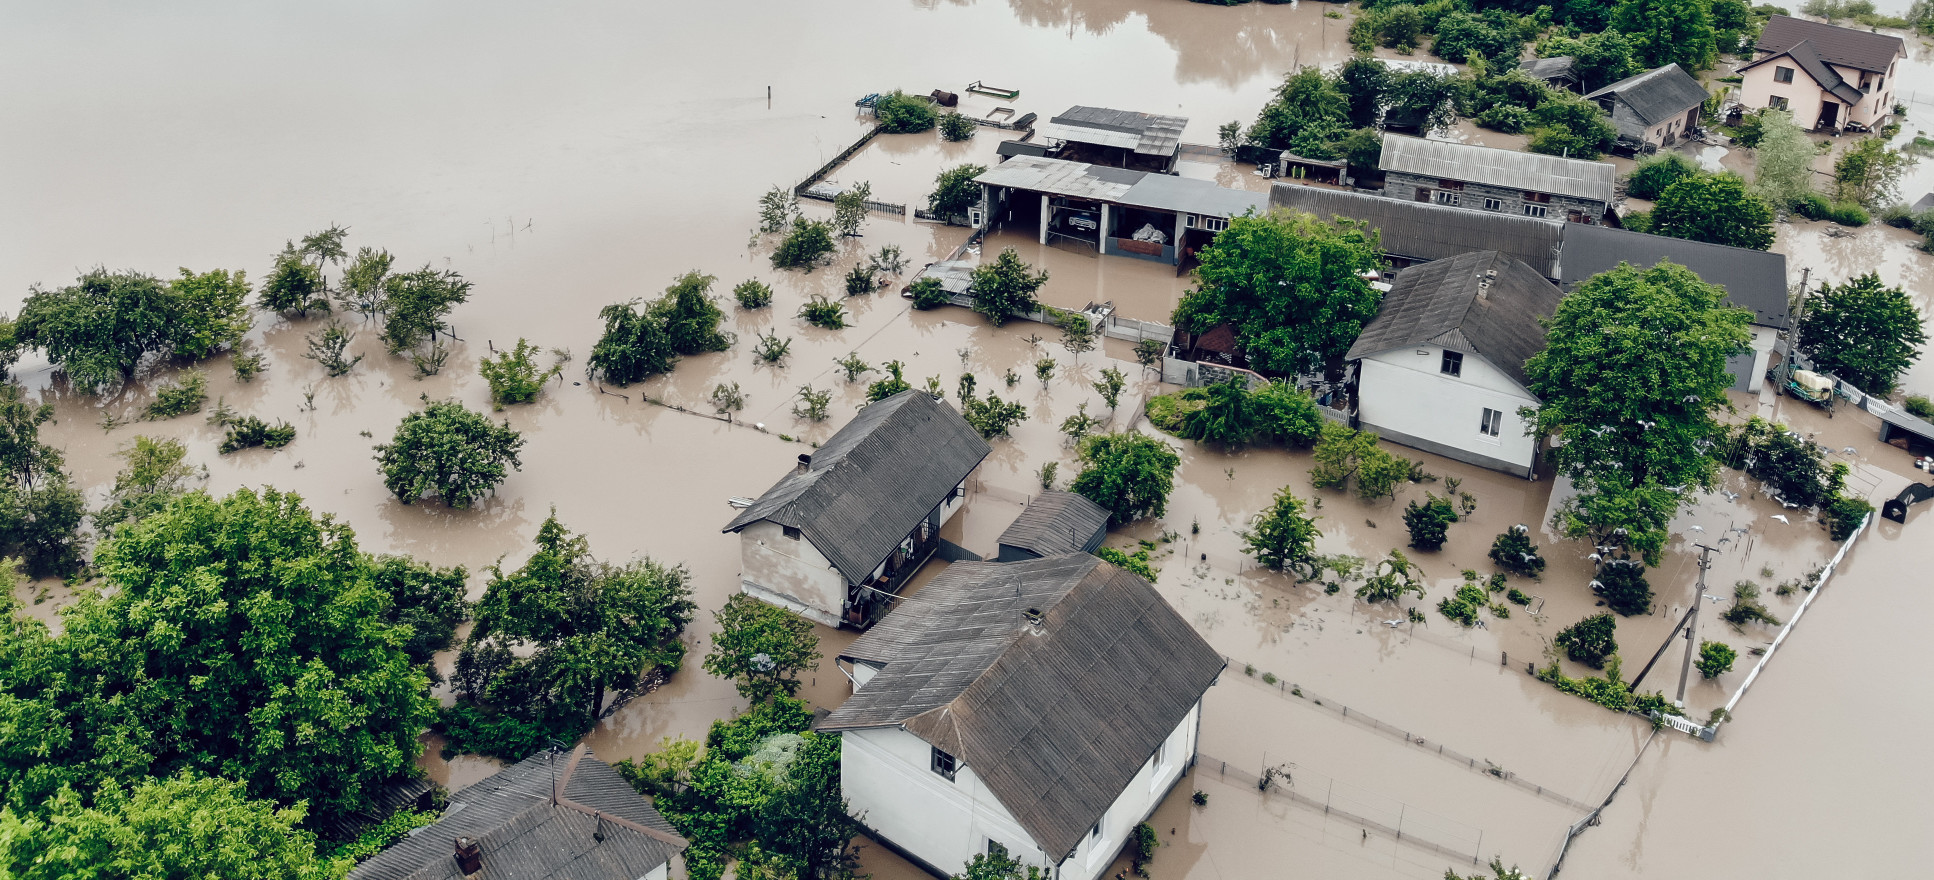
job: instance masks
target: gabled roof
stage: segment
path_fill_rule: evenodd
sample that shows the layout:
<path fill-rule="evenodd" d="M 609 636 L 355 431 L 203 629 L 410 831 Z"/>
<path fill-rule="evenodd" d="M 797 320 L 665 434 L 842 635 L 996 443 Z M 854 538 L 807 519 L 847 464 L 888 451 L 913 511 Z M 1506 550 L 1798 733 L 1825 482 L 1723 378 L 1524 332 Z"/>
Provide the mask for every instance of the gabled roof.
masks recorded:
<path fill-rule="evenodd" d="M 963 761 L 1042 848 L 1057 858 L 1072 851 L 1214 681 L 1225 662 L 1146 580 L 1091 556 L 1071 554 L 1013 563 L 955 563 L 850 645 L 840 657 L 882 667 L 881 671 L 816 726 L 822 731 L 901 727 Z M 1022 614 L 1038 608 L 1041 624 L 1031 629 Z"/>
<path fill-rule="evenodd" d="M 812 454 L 808 468 L 791 470 L 722 530 L 731 533 L 764 519 L 798 529 L 852 584 L 864 580 L 900 543 L 992 450 L 976 431 L 947 404 L 922 391 L 908 390 L 867 406 Z"/>
<path fill-rule="evenodd" d="M 1482 251 L 1409 267 L 1398 273 L 1390 291 L 1385 294 L 1376 317 L 1363 330 L 1345 357 L 1352 360 L 1425 343 L 1480 356 L 1521 385 L 1529 387 L 1523 364 L 1546 347 L 1546 330 L 1540 321 L 1554 314 L 1563 293 L 1536 271 L 1518 261 L 1493 251 Z"/>
<path fill-rule="evenodd" d="M 1841 27 L 1778 14 L 1770 16 L 1754 47 L 1761 52 L 1781 53 L 1802 42 L 1811 42 L 1820 59 L 1829 63 L 1877 73 L 1885 73 L 1894 60 L 1905 53 L 1904 43 L 1900 37 Z"/>
<path fill-rule="evenodd" d="M 1814 44 L 1809 41 L 1802 41 L 1782 51 L 1763 57 L 1738 69 L 1744 71 L 1783 58 L 1789 59 L 1821 88 L 1849 106 L 1857 105 L 1864 96 L 1860 91 L 1841 77 L 1819 54 Z"/>
<path fill-rule="evenodd" d="M 1612 164 L 1399 135 L 1385 135 L 1379 165 L 1383 170 L 1435 178 L 1478 183 L 1527 191 L 1564 195 L 1612 203 L 1617 172 Z"/>
<path fill-rule="evenodd" d="M 1572 56 L 1565 55 L 1546 58 L 1537 58 L 1522 62 L 1519 69 L 1532 78 L 1544 81 L 1550 81 L 1555 79 L 1576 80 L 1577 76 L 1574 70 L 1574 60 Z"/>
<path fill-rule="evenodd" d="M 1420 261 L 1435 260 L 1481 250 L 1496 250 L 1521 260 L 1551 279 L 1557 277 L 1559 257 L 1566 226 L 1583 226 L 1556 219 L 1541 219 L 1409 201 L 1328 188 L 1278 183 L 1272 187 L 1269 206 L 1305 212 L 1326 220 L 1336 217 L 1360 220 L 1379 233 L 1385 254 Z"/>
<path fill-rule="evenodd" d="M 1178 151 L 1181 134 L 1188 121 L 1185 117 L 1166 116 L 1076 105 L 1037 127 L 1038 134 L 1054 139 L 1130 149 L 1137 154 L 1169 157 Z"/>
<path fill-rule="evenodd" d="M 1567 292 L 1591 276 L 1617 267 L 1621 261 L 1648 268 L 1663 260 L 1685 266 L 1706 281 L 1726 289 L 1729 304 L 1754 312 L 1752 323 L 1779 329 L 1788 327 L 1788 297 L 1785 254 L 1722 245 L 1606 227 L 1571 224 L 1566 228 L 1559 283 Z"/>
<path fill-rule="evenodd" d="M 1084 496 L 1068 491 L 1048 490 L 1030 499 L 1018 517 L 999 537 L 998 544 L 1028 550 L 1041 557 L 1071 552 L 1092 553 L 1105 534 L 1109 512 Z"/>
<path fill-rule="evenodd" d="M 465 880 L 454 856 L 454 839 L 465 836 L 479 841 L 483 868 L 475 878 L 566 878 L 570 880 L 636 880 L 667 862 L 687 844 L 653 807 L 611 768 L 580 746 L 568 755 L 544 750 L 453 795 L 440 820 L 413 833 L 357 866 L 349 875 L 350 880 Z"/>
<path fill-rule="evenodd" d="M 1612 98 L 1628 107 L 1648 128 L 1684 114 L 1691 109 L 1702 105 L 1710 96 L 1697 80 L 1674 63 L 1618 81 L 1586 95 L 1586 99 Z"/>

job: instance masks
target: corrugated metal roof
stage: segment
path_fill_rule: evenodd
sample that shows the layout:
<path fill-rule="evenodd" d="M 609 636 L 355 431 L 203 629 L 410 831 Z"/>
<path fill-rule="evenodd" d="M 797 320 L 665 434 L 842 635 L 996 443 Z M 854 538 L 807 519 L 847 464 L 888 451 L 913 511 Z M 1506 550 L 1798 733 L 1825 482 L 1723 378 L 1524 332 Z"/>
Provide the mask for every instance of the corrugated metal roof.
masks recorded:
<path fill-rule="evenodd" d="M 1133 185 L 1119 200 L 1123 205 L 1225 218 L 1241 217 L 1246 212 L 1267 210 L 1267 194 L 1221 187 L 1211 181 L 1160 174 L 1149 174 Z"/>
<path fill-rule="evenodd" d="M 1136 171 L 1046 157 L 1016 156 L 976 177 L 978 183 L 1164 211 L 1184 212 L 1224 218 L 1240 216 L 1247 211 L 1266 209 L 1267 199 L 1263 194 L 1221 187 L 1210 181 L 1171 175 Z"/>
<path fill-rule="evenodd" d="M 1088 553 L 1097 548 L 1106 534 L 1109 512 L 1085 497 L 1075 493 L 1049 489 L 1030 499 L 1018 517 L 1000 536 L 998 545 L 1024 549 L 1042 557 L 1071 552 Z"/>
<path fill-rule="evenodd" d="M 609 766 L 585 751 L 579 756 L 542 751 L 455 794 L 438 822 L 417 831 L 355 867 L 348 880 L 464 880 L 454 856 L 454 839 L 466 836 L 480 841 L 483 869 L 474 880 L 498 878 L 566 878 L 570 880 L 637 880 L 671 859 L 686 845 L 665 819 Z M 561 780 L 562 803 L 552 803 L 554 780 Z"/>
<path fill-rule="evenodd" d="M 1568 224 L 1558 280 L 1567 292 L 1590 277 L 1618 266 L 1622 261 L 1646 268 L 1665 260 L 1687 267 L 1707 282 L 1726 289 L 1729 304 L 1754 312 L 1753 323 L 1784 330 L 1789 324 L 1785 254 L 1707 243 L 1599 226 Z"/>
<path fill-rule="evenodd" d="M 840 657 L 882 666 L 881 671 L 817 726 L 824 731 L 900 726 L 965 762 L 1040 846 L 1051 854 L 1070 853 L 1212 683 L 1225 662 L 1145 580 L 1091 556 L 1071 554 L 1015 563 L 955 563 L 849 646 Z M 1033 607 L 1042 614 L 1038 630 L 1027 627 L 1022 612 Z"/>
<path fill-rule="evenodd" d="M 1901 37 L 1847 28 L 1776 14 L 1768 19 L 1756 43 L 1756 50 L 1781 54 L 1800 42 L 1811 42 L 1821 59 L 1827 62 L 1877 73 L 1885 73 L 1894 60 L 1906 52 Z"/>
<path fill-rule="evenodd" d="M 1570 56 L 1555 56 L 1546 58 L 1537 58 L 1522 62 L 1519 69 L 1532 78 L 1547 81 L 1557 79 L 1576 80 L 1574 69 L 1574 58 Z"/>
<path fill-rule="evenodd" d="M 1583 226 L 1552 219 L 1540 219 L 1408 201 L 1329 188 L 1278 183 L 1272 187 L 1270 207 L 1304 211 L 1326 220 L 1335 217 L 1360 220 L 1379 233 L 1385 254 L 1420 261 L 1436 260 L 1482 250 L 1497 250 L 1529 265 L 1550 279 L 1558 277 L 1559 257 L 1566 226 Z"/>
<path fill-rule="evenodd" d="M 867 406 L 811 455 L 811 466 L 803 472 L 793 469 L 723 529 L 728 533 L 765 519 L 798 529 L 852 583 L 862 582 L 906 537 L 992 451 L 983 438 L 947 404 L 920 390 L 908 390 Z"/>
<path fill-rule="evenodd" d="M 1037 130 L 1044 135 L 1055 139 L 1131 149 L 1138 154 L 1160 156 L 1174 155 L 1178 150 L 1181 135 L 1188 121 L 1185 117 L 1166 116 L 1077 105 L 1043 123 Z"/>
<path fill-rule="evenodd" d="M 1684 114 L 1690 109 L 1701 106 L 1709 95 L 1697 80 L 1674 63 L 1624 79 L 1586 95 L 1587 99 L 1611 97 L 1627 106 L 1648 128 Z"/>
<path fill-rule="evenodd" d="M 1479 183 L 1527 191 L 1565 195 L 1612 203 L 1617 172 L 1612 164 L 1397 135 L 1385 135 L 1379 165 L 1384 171 L 1415 174 L 1429 177 Z"/>
<path fill-rule="evenodd" d="M 1524 387 L 1529 385 L 1523 364 L 1546 347 L 1546 332 L 1540 321 L 1553 315 L 1563 293 L 1531 267 L 1494 251 L 1480 251 L 1409 267 L 1398 273 L 1390 291 L 1385 294 L 1376 317 L 1365 327 L 1345 357 L 1352 360 L 1418 344 L 1429 344 L 1480 356 Z"/>

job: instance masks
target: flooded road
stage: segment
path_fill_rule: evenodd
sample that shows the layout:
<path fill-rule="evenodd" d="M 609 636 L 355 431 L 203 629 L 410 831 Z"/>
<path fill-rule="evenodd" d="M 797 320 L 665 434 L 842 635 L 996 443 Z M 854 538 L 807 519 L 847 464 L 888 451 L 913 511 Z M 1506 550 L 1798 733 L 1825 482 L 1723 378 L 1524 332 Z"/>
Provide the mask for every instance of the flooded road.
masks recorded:
<path fill-rule="evenodd" d="M 252 383 L 238 384 L 222 358 L 208 364 L 211 396 L 241 412 L 288 420 L 300 433 L 282 450 L 217 455 L 218 431 L 195 416 L 102 429 L 103 415 L 126 414 L 146 399 L 153 381 L 94 400 L 66 395 L 43 362 L 24 360 L 17 373 L 58 406 L 44 435 L 98 500 L 136 434 L 180 438 L 225 494 L 240 486 L 277 485 L 353 526 L 365 549 L 467 566 L 479 595 L 486 565 L 520 561 L 552 506 L 606 560 L 644 554 L 689 565 L 701 609 L 686 670 L 613 713 L 587 738 L 601 757 L 615 761 L 655 749 L 664 736 L 696 736 L 743 704 L 729 684 L 696 668 L 716 609 L 738 585 L 738 541 L 717 529 L 729 519 L 728 496 L 759 494 L 865 401 L 832 362 L 848 354 L 907 363 L 906 378 L 937 377 L 952 399 L 958 376 L 1019 401 L 1030 416 L 979 468 L 958 542 L 982 552 L 1057 461 L 1065 483 L 1075 456 L 1057 426 L 1082 403 L 1118 428 L 1158 391 L 1115 341 L 1078 358 L 1047 327 L 986 322 L 960 309 L 915 312 L 889 293 L 845 300 L 852 326 L 835 332 L 808 327 L 795 316 L 813 293 L 836 294 L 841 274 L 881 245 L 901 246 L 915 265 L 943 258 L 965 231 L 876 214 L 830 267 L 811 273 L 774 273 L 753 236 L 754 204 L 773 185 L 792 185 L 866 131 L 851 102 L 869 91 L 959 91 L 976 78 L 1021 91 L 1017 111 L 1051 115 L 1076 102 L 1192 117 L 1185 139 L 1208 144 L 1221 121 L 1251 118 L 1285 70 L 1343 59 L 1347 19 L 1327 19 L 1328 4 L 1230 8 L 1164 0 L 768 4 L 759 8 L 380 3 L 337 14 L 222 3 L 177 3 L 165 12 L 92 3 L 9 10 L 0 29 L 0 102 L 16 136 L 0 142 L 0 309 L 15 312 L 32 284 L 64 285 L 86 267 L 245 269 L 259 281 L 283 241 L 338 222 L 351 228 L 349 246 L 387 247 L 406 266 L 451 267 L 477 283 L 451 318 L 462 341 L 442 375 L 419 380 L 350 317 L 366 356 L 351 376 L 331 379 L 303 355 L 303 336 L 321 323 L 262 318 L 251 336 L 270 368 Z M 1583 551 L 1546 532 L 1552 489 L 1401 449 L 1441 477 L 1458 477 L 1479 500 L 1445 553 L 1420 556 L 1430 588 L 1426 625 L 1389 628 L 1390 614 L 1258 570 L 1241 553 L 1238 532 L 1279 486 L 1307 498 L 1309 454 L 1187 448 L 1168 518 L 1114 535 L 1157 544 L 1158 586 L 1232 662 L 1211 697 L 1203 752 L 1228 763 L 1212 779 L 1197 767 L 1211 804 L 1197 811 L 1180 788 L 1158 814 L 1161 876 L 1259 876 L 1296 862 L 1333 875 L 1439 877 L 1455 861 L 1378 837 L 1233 779 L 1293 761 L 1302 777 L 1360 792 L 1365 813 L 1416 809 L 1444 840 L 1534 866 L 1577 813 L 1308 704 L 1261 679 L 1264 673 L 1580 801 L 1595 801 L 1631 761 L 1647 730 L 1534 680 L 1522 664 L 1543 658 L 1545 640 L 1595 607 Z M 1823 769 L 1795 776 L 1823 740 L 1878 769 L 1921 712 L 1872 670 L 1911 668 L 1914 613 L 1862 618 L 1864 607 L 1914 607 L 1908 579 L 1890 575 L 1925 563 L 1922 523 L 1876 531 L 1713 748 L 1677 741 L 1648 755 L 1607 825 L 1589 832 L 1566 872 L 1662 870 L 1710 858 L 1726 876 L 1746 841 L 1767 840 L 1751 809 L 1793 820 L 1826 803 L 1866 817 L 1849 829 L 1925 826 L 1932 817 L 1917 787 L 1872 784 L 1850 808 L 1845 780 Z M 470 511 L 398 503 L 382 489 L 369 450 L 428 396 L 488 406 L 476 359 L 523 336 L 579 359 L 534 403 L 503 414 L 530 442 L 496 497 Z M 685 359 L 673 374 L 604 394 L 578 374 L 603 305 L 657 294 L 680 272 L 709 272 L 721 292 L 758 277 L 777 288 L 772 309 L 727 312 L 734 350 Z M 1721 560 L 1720 583 L 1800 574 L 1828 551 L 1817 526 L 1775 533 L 1766 501 L 1708 499 L 1682 520 L 1680 537 L 1654 579 L 1660 615 L 1620 622 L 1626 650 L 1648 654 L 1692 596 L 1685 527 L 1751 522 L 1763 537 L 1751 552 Z M 1054 274 L 1043 298 L 1062 307 L 1112 300 L 1128 317 L 1162 319 L 1186 285 L 1169 268 L 993 238 Z M 1537 528 L 1553 564 L 1542 581 L 1520 583 L 1542 606 L 1464 631 L 1435 613 L 1466 567 L 1488 572 L 1488 539 L 1516 522 Z M 999 136 L 989 129 L 965 145 L 923 135 L 882 137 L 834 176 L 874 182 L 875 198 L 916 206 L 938 168 L 988 160 Z M 1878 265 L 1928 304 L 1928 258 L 1888 230 L 1808 240 L 1797 223 L 1781 247 L 1837 272 Z M 1442 483 L 1406 487 L 1394 501 L 1323 492 L 1323 550 L 1373 556 L 1404 543 L 1400 510 Z M 1759 844 L 1806 866 L 1844 865 L 1852 833 Z M 1679 818 L 1736 797 L 1724 833 L 1681 833 Z M 722 382 L 735 382 L 750 396 L 735 425 L 712 417 L 708 396 Z M 830 420 L 808 423 L 791 413 L 800 386 L 834 390 Z M 753 365 L 748 342 L 763 331 L 794 341 L 780 368 Z M 1131 377 L 1117 414 L 1088 385 L 1112 362 Z M 837 705 L 847 685 L 826 662 L 804 692 L 818 706 Z M 425 759 L 454 786 L 491 772 L 488 761 Z M 31 614 L 46 618 L 67 599 L 59 585 L 28 585 Z M 1694 691 L 1695 708 L 1722 703 L 1729 680 Z M 889 853 L 868 851 L 875 876 L 903 876 Z M 1901 848 L 1874 839 L 1862 851 L 1884 866 Z M 1854 723 L 1885 705 L 1898 727 Z M 1038 358 L 1058 361 L 1046 384 L 1029 368 Z M 851 633 L 821 632 L 829 658 Z"/>

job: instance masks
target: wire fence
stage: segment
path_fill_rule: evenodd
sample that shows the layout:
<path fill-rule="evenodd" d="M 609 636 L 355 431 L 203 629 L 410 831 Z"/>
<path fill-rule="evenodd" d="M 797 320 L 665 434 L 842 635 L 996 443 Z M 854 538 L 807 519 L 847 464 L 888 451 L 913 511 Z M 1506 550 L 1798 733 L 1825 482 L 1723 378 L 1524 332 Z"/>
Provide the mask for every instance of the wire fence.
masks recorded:
<path fill-rule="evenodd" d="M 1406 845 L 1476 865 L 1481 862 L 1483 831 L 1434 813 L 1318 773 L 1289 766 L 1268 768 L 1254 774 L 1219 758 L 1197 754 L 1196 774 L 1212 773 L 1220 780 L 1261 790 L 1264 797 L 1279 797 L 1359 826 L 1369 833 L 1381 834 Z"/>

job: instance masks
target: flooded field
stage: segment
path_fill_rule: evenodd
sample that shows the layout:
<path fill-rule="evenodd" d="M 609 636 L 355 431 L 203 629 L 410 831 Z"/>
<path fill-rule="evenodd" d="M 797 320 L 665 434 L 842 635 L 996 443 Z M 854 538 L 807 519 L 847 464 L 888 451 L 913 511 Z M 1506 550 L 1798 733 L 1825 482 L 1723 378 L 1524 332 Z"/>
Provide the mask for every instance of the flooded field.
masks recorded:
<path fill-rule="evenodd" d="M 214 493 L 273 484 L 352 525 L 365 548 L 470 568 L 473 596 L 492 561 L 518 564 L 551 507 L 606 560 L 645 555 L 689 565 L 702 609 L 716 609 L 738 585 L 738 537 L 720 534 L 730 496 L 756 496 L 865 401 L 832 364 L 850 353 L 952 390 L 963 372 L 1030 414 L 975 472 L 968 507 L 947 537 L 982 553 L 1033 492 L 1041 464 L 1075 460 L 1057 425 L 1081 404 L 1121 428 L 1159 388 L 1115 341 L 1076 358 L 1041 325 L 993 326 L 960 308 L 917 313 L 891 292 L 847 299 L 848 329 L 809 328 L 795 313 L 812 294 L 838 295 L 843 271 L 884 244 L 899 245 L 916 266 L 952 254 L 966 230 L 876 214 L 830 267 L 809 274 L 773 272 L 752 230 L 758 194 L 802 178 L 865 132 L 852 100 L 888 88 L 961 91 L 971 79 L 1023 90 L 1015 109 L 1049 116 L 1075 103 L 1189 115 L 1185 141 L 1211 144 L 1218 123 L 1251 117 L 1286 70 L 1343 59 L 1348 20 L 1325 18 L 1326 4 L 1218 8 L 1172 0 L 859 3 L 761 8 L 483 5 L 371 6 L 352 16 L 199 2 L 150 11 L 84 3 L 10 11 L 0 35 L 1 109 L 19 134 L 0 145 L 8 174 L 0 220 L 0 310 L 16 311 L 32 285 L 63 285 L 87 267 L 243 269 L 259 280 L 284 240 L 339 222 L 351 228 L 349 246 L 388 247 L 403 265 L 457 269 L 478 286 L 452 319 L 461 341 L 442 375 L 420 380 L 351 317 L 363 363 L 340 379 L 301 356 L 311 321 L 262 318 L 251 336 L 270 368 L 252 383 L 235 383 L 223 358 L 209 364 L 211 400 L 298 428 L 289 448 L 218 456 L 219 431 L 195 416 L 102 429 L 148 399 L 153 379 L 106 400 L 70 395 L 43 362 L 23 361 L 15 373 L 58 408 L 43 437 L 63 450 L 76 480 L 100 499 L 134 435 L 181 438 Z M 1399 511 L 1437 482 L 1374 503 L 1308 488 L 1308 453 L 1187 448 L 1167 518 L 1113 536 L 1155 543 L 1161 590 L 1233 662 L 1208 702 L 1201 764 L 1159 811 L 1158 877 L 1266 876 L 1292 863 L 1324 876 L 1436 877 L 1459 860 L 1380 835 L 1291 798 L 1347 793 L 1373 823 L 1421 821 L 1418 838 L 1543 870 L 1579 811 L 1487 772 L 1490 766 L 1573 801 L 1596 804 L 1635 758 L 1650 729 L 1531 679 L 1554 631 L 1596 610 L 1585 548 L 1548 532 L 1554 488 L 1399 449 L 1478 498 L 1445 552 L 1418 555 L 1430 587 L 1423 625 L 1255 568 L 1236 535 L 1280 486 L 1322 498 L 1322 551 L 1375 556 L 1406 541 Z M 1924 511 L 1874 530 L 1713 746 L 1662 735 L 1611 812 L 1573 848 L 1566 876 L 1779 873 L 1784 866 L 1904 868 L 1905 832 L 1933 821 L 1903 737 L 1929 719 L 1882 671 L 1912 667 L 1920 593 L 1907 573 L 1927 564 Z M 532 404 L 502 414 L 528 439 L 521 469 L 475 510 L 399 504 L 382 489 L 370 452 L 425 395 L 488 406 L 476 359 L 521 337 L 578 353 L 572 368 Z M 740 344 L 628 389 L 599 389 L 576 370 L 599 332 L 599 307 L 656 293 L 692 268 L 718 276 L 718 293 L 749 277 L 778 288 L 771 309 L 726 312 Z M 1655 583 L 1657 614 L 1619 622 L 1630 675 L 1694 598 L 1693 530 L 1749 529 L 1708 575 L 1709 587 L 1798 578 L 1832 551 L 1816 523 L 1772 521 L 1780 510 L 1734 473 L 1727 489 L 1686 513 Z M 1170 266 L 1066 251 L 1007 233 L 984 242 L 983 255 L 1010 246 L 1053 275 L 1042 298 L 1062 308 L 1112 301 L 1125 317 L 1163 320 L 1188 284 Z M 713 622 L 701 613 L 687 670 L 611 714 L 587 739 L 604 759 L 635 757 L 743 707 L 731 685 L 696 668 Z M 1843 238 L 1798 222 L 1782 229 L 1779 247 L 1820 280 L 1875 269 L 1934 308 L 1934 261 L 1900 231 L 1873 226 Z M 1490 536 L 1527 523 L 1551 560 L 1532 607 L 1467 631 L 1434 611 L 1466 567 L 1487 573 Z M 987 130 L 963 145 L 924 135 L 878 137 L 833 179 L 872 182 L 876 199 L 918 206 L 941 167 L 991 160 L 1000 132 Z M 1795 411 L 1791 420 L 1863 451 L 1846 457 L 1878 492 L 1897 489 L 1906 455 L 1872 445 L 1868 422 Z M 489 760 L 441 761 L 429 737 L 424 766 L 456 787 L 492 772 Z M 816 706 L 836 706 L 849 690 L 827 659 L 804 692 Z M 835 391 L 828 421 L 806 422 L 791 411 L 801 386 Z M 738 382 L 750 399 L 732 423 L 715 417 L 706 398 L 722 382 Z M 783 366 L 754 365 L 748 343 L 768 330 L 794 342 Z M 1112 363 L 1132 379 L 1116 413 L 1088 386 Z M 24 586 L 31 613 L 48 620 L 72 593 L 53 583 Z M 1735 633 L 1708 620 L 1701 632 L 1747 651 L 1773 638 L 1770 627 Z M 1695 715 L 1724 702 L 1738 672 L 1688 693 Z M 866 857 L 876 878 L 918 876 L 877 846 Z M 1248 187 L 1243 171 L 1200 161 L 1185 172 Z M 1256 773 L 1293 764 L 1286 791 L 1257 792 Z M 1737 398 L 1741 411 L 1783 415 L 1791 400 Z M 1644 686 L 1676 685 L 1675 647 Z M 1404 739 L 1338 715 L 1338 704 L 1404 732 Z M 1458 137 L 1505 147 L 1519 141 L 1460 125 Z M 1934 390 L 1934 364 L 1920 364 L 1905 384 Z M 1831 812 L 1810 837 L 1778 829 Z M 1805 750 L 1824 745 L 1853 758 L 1823 763 Z M 1044 384 L 1029 366 L 1045 356 L 1060 363 Z M 827 658 L 853 635 L 821 631 Z M 1466 766 L 1429 753 L 1436 745 L 1473 758 Z M 1767 598 L 1783 620 L 1798 597 Z M 996 104 L 970 96 L 962 109 L 983 114 Z"/>

